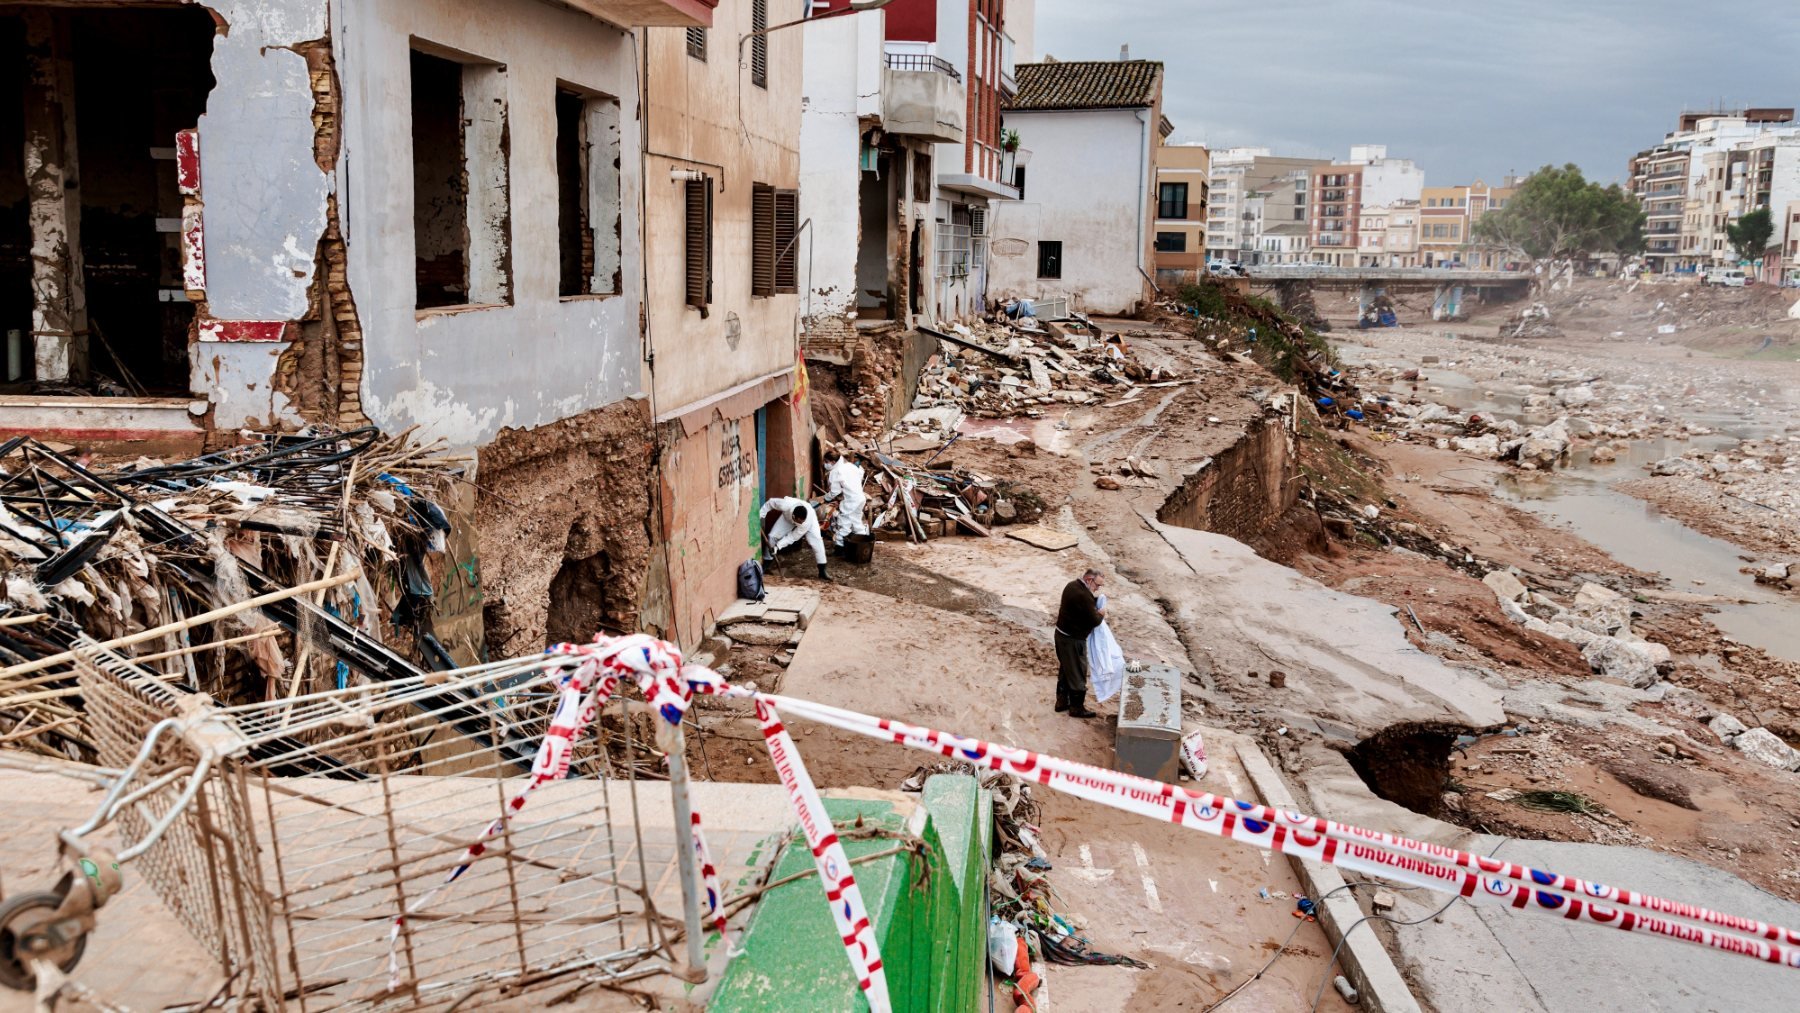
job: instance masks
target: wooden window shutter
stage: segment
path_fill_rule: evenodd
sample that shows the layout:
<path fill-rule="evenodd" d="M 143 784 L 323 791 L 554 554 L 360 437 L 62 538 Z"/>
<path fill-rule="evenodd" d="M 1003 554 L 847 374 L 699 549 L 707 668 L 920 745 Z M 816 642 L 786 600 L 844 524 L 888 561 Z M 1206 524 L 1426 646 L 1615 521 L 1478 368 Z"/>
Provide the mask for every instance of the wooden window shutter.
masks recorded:
<path fill-rule="evenodd" d="M 711 301 L 711 233 L 712 229 L 711 178 L 685 182 L 684 199 L 685 209 L 685 301 L 687 305 L 703 308 Z"/>
<path fill-rule="evenodd" d="M 773 248 L 779 259 L 773 264 L 774 278 L 774 290 L 779 293 L 790 294 L 797 293 L 797 271 L 798 245 L 795 241 L 798 230 L 798 196 L 796 190 L 780 190 L 773 193 Z"/>
<path fill-rule="evenodd" d="M 753 35 L 751 45 L 751 72 L 753 84 L 759 87 L 767 88 L 768 69 L 768 35 L 767 0 L 752 0 L 752 31 L 759 34 Z"/>
<path fill-rule="evenodd" d="M 752 192 L 752 296 L 769 296 L 774 294 L 777 286 L 775 260 L 776 253 L 779 248 L 776 232 L 776 191 L 766 184 L 754 184 Z"/>
<path fill-rule="evenodd" d="M 688 56 L 704 61 L 707 59 L 707 30 L 703 28 L 687 28 L 686 33 L 686 45 Z"/>

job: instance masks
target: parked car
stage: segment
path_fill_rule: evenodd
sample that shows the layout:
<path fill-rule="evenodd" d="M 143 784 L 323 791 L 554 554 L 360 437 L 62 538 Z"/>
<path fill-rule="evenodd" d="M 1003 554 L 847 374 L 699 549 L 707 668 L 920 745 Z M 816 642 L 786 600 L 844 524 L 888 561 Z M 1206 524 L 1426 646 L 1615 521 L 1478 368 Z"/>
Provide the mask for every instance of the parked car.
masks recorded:
<path fill-rule="evenodd" d="M 1743 270 L 1736 268 L 1711 269 L 1702 275 L 1701 283 L 1725 287 L 1734 287 L 1738 288 L 1747 287 L 1750 283 L 1749 277 Z"/>

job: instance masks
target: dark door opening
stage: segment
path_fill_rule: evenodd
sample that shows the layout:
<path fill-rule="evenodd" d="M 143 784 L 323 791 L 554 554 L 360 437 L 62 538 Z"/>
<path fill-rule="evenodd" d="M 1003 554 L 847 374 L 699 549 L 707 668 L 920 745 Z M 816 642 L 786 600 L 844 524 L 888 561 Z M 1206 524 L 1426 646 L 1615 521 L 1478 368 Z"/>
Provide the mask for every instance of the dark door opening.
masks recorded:
<path fill-rule="evenodd" d="M 890 185 L 886 168 L 889 162 L 884 156 L 878 160 L 879 172 L 862 172 L 859 193 L 860 235 L 856 264 L 857 300 L 857 316 L 862 319 L 892 319 L 893 297 L 889 284 L 889 252 L 891 237 L 889 222 L 891 214 Z"/>
<path fill-rule="evenodd" d="M 55 159 L 63 174 L 62 194 L 36 194 L 38 202 L 61 201 L 66 234 L 79 255 L 60 262 L 61 275 L 38 289 L 66 294 L 73 315 L 43 324 L 85 346 L 91 384 L 77 365 L 67 376 L 35 376 L 31 349 L 43 335 L 33 334 L 33 265 L 17 255 L 21 240 L 30 249 L 29 209 L 34 197 L 22 158 L 6 158 L 0 171 L 0 332 L 23 331 L 25 368 L 17 383 L 36 381 L 41 391 L 184 397 L 190 390 L 189 340 L 195 313 L 183 290 L 179 230 L 184 202 L 176 184 L 175 134 L 195 127 L 215 82 L 209 66 L 216 24 L 206 11 L 196 6 L 162 10 L 19 9 L 0 16 L 0 133 L 0 149 L 13 154 L 30 148 L 33 160 Z M 0 349 L 0 378 L 15 378 Z"/>

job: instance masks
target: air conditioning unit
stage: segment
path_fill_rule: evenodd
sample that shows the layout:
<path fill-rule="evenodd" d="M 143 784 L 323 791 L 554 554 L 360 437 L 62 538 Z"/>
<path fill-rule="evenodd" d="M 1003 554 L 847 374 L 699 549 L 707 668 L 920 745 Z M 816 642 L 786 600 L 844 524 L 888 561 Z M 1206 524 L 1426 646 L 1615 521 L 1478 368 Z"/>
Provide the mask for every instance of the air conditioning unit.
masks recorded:
<path fill-rule="evenodd" d="M 984 238 L 987 234 L 988 209 L 984 207 L 971 207 L 969 211 L 970 229 L 970 235 L 974 238 Z"/>

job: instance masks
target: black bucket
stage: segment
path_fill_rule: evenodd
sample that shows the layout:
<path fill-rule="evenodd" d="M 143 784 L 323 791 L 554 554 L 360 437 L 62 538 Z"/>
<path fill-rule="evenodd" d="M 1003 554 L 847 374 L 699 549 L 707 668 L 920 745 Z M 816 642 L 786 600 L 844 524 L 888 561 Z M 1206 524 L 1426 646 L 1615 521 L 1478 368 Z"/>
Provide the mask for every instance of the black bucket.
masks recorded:
<path fill-rule="evenodd" d="M 842 556 L 847 562 L 860 565 L 866 565 L 871 562 L 875 540 L 872 534 L 853 534 L 845 535 L 842 551 Z"/>

